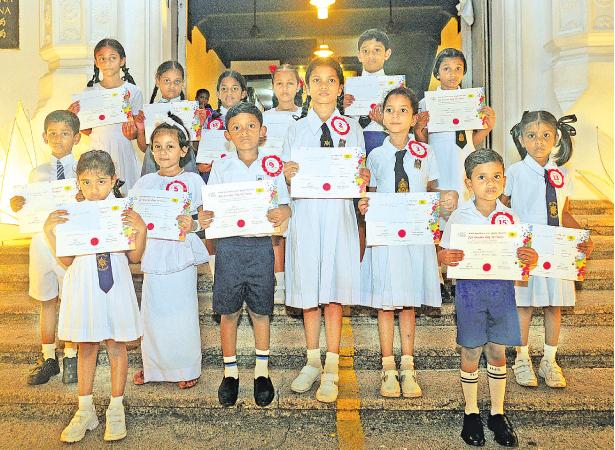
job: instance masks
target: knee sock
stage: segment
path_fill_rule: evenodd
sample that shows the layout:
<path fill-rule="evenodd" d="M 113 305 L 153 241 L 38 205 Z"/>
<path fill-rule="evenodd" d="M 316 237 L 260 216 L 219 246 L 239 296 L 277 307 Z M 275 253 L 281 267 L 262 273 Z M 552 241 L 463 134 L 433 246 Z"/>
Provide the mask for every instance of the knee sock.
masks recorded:
<path fill-rule="evenodd" d="M 544 359 L 545 359 L 554 363 L 555 359 L 558 346 L 552 346 L 545 344 L 544 347 Z"/>
<path fill-rule="evenodd" d="M 55 351 L 56 349 L 56 345 L 55 343 L 53 344 L 42 344 L 42 351 L 44 360 L 51 359 L 55 359 L 56 357 Z"/>
<path fill-rule="evenodd" d="M 238 379 L 239 377 L 238 373 L 238 369 L 236 355 L 231 356 L 223 358 L 224 364 L 224 377 L 232 377 Z"/>
<path fill-rule="evenodd" d="M 329 373 L 337 374 L 339 371 L 339 354 L 330 352 L 327 352 L 326 355 L 324 368 L 324 372 Z"/>
<path fill-rule="evenodd" d="M 212 280 L 213 281 L 215 273 L 215 255 L 209 255 L 209 262 L 208 260 L 209 267 L 211 272 Z"/>
<path fill-rule="evenodd" d="M 402 355 L 401 359 L 400 370 L 413 370 L 414 368 L 414 360 L 413 355 Z"/>
<path fill-rule="evenodd" d="M 254 378 L 263 377 L 267 378 L 269 376 L 268 371 L 268 364 L 270 351 L 268 350 L 270 349 L 264 350 L 255 349 L 255 363 Z"/>
<path fill-rule="evenodd" d="M 529 346 L 527 345 L 525 346 L 520 346 L 516 347 L 517 353 L 517 358 L 520 359 L 529 359 Z"/>
<path fill-rule="evenodd" d="M 389 356 L 385 357 L 382 357 L 382 370 L 384 371 L 395 370 L 396 368 L 395 360 L 394 356 Z"/>
<path fill-rule="evenodd" d="M 93 398 L 92 394 L 84 396 L 79 396 L 78 399 L 79 406 L 79 410 L 83 411 L 90 410 L 93 408 Z"/>
<path fill-rule="evenodd" d="M 275 275 L 276 286 L 275 287 L 276 290 L 284 290 L 285 288 L 285 272 L 277 272 L 273 275 Z"/>
<path fill-rule="evenodd" d="M 307 365 L 317 368 L 318 368 L 322 370 L 321 353 L 320 347 L 315 349 L 307 349 Z"/>
<path fill-rule="evenodd" d="M 77 349 L 74 347 L 65 347 L 64 350 L 64 357 L 69 358 L 73 358 L 77 356 Z"/>
<path fill-rule="evenodd" d="M 460 370 L 460 375 L 465 403 L 465 414 L 479 413 L 477 401 L 478 381 L 478 370 L 470 373 Z"/>
<path fill-rule="evenodd" d="M 494 366 L 487 363 L 487 371 L 491 403 L 491 415 L 500 414 L 504 414 L 504 404 L 506 384 L 506 374 L 507 370 L 506 365 L 502 366 Z"/>
<path fill-rule="evenodd" d="M 112 396 L 111 395 L 109 404 L 108 409 L 123 409 L 123 396 L 114 397 Z"/>

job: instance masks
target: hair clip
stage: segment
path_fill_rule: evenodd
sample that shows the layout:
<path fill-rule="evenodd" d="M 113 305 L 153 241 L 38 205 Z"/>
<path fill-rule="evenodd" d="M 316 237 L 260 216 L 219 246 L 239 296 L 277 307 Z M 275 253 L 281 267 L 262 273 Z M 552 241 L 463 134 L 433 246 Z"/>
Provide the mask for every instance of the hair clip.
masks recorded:
<path fill-rule="evenodd" d="M 566 130 L 569 135 L 571 136 L 575 136 L 576 134 L 576 129 L 572 126 L 569 124 L 577 122 L 577 118 L 575 114 L 569 114 L 571 115 L 566 115 L 561 117 L 557 122 L 557 124 L 558 128 Z"/>
<path fill-rule="evenodd" d="M 184 138 L 188 140 L 188 137 L 185 130 L 181 127 L 179 123 L 175 122 L 174 120 L 169 117 L 164 117 L 166 118 L 162 119 L 161 123 L 164 123 L 178 129 L 184 137 Z"/>
<path fill-rule="evenodd" d="M 269 70 L 272 75 L 275 73 L 278 68 L 278 66 L 273 64 L 268 66 Z"/>

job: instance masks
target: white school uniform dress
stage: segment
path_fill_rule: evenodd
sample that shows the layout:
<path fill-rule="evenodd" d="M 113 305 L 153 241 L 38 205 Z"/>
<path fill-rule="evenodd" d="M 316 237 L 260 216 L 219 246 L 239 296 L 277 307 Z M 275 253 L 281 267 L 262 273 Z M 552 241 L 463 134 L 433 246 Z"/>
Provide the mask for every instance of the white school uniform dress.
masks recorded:
<path fill-rule="evenodd" d="M 140 173 L 140 165 L 138 161 L 132 141 L 128 140 L 122 133 L 122 123 L 102 126 L 93 128 L 90 137 L 90 149 L 94 149 L 103 150 L 110 154 L 115 166 L 118 178 L 124 180 L 125 184 L 121 189 L 122 194 L 126 195 L 129 189 L 131 189 L 138 178 Z M 125 82 L 123 86 L 127 88 L 130 93 L 130 103 L 133 115 L 137 115 L 143 108 L 143 98 L 141 90 L 133 84 Z M 97 83 L 93 87 L 85 89 L 106 89 Z"/>
<path fill-rule="evenodd" d="M 195 379 L 200 376 L 202 358 L 197 289 L 197 265 L 208 262 L 208 254 L 204 245 L 195 233 L 187 233 L 185 241 L 176 241 L 148 238 L 146 247 L 141 263 L 141 269 L 144 273 L 142 292 L 141 315 L 143 322 L 143 335 L 141 346 L 145 382 L 156 381 L 166 381 L 175 382 Z M 133 188 L 188 192 L 191 196 L 190 214 L 196 214 L 198 207 L 202 205 L 202 187 L 204 183 L 200 176 L 191 172 L 183 172 L 171 178 L 155 173 L 147 174 L 138 180 Z"/>
<path fill-rule="evenodd" d="M 110 339 L 120 342 L 134 341 L 142 335 L 142 325 L 129 262 L 125 252 L 110 252 L 113 285 L 107 293 L 100 289 L 97 266 L 96 254 L 76 256 L 66 271 L 63 282 L 63 292 L 58 321 L 58 338 L 65 341 L 78 342 L 99 342 Z M 107 198 L 114 198 L 112 192 Z"/>
<path fill-rule="evenodd" d="M 361 303 L 366 306 L 388 310 L 405 307 L 418 307 L 425 305 L 436 307 L 441 307 L 441 298 L 439 274 L 435 245 L 408 245 L 406 246 L 383 246 L 367 247 L 361 265 Z M 386 137 L 383 145 L 372 150 L 367 159 L 367 167 L 371 172 L 370 187 L 376 188 L 376 192 L 395 193 L 395 155 L 398 150 Z M 438 179 L 438 169 L 433 152 L 428 148 L 426 157 L 419 159 L 406 150 L 403 161 L 403 165 L 409 181 L 409 192 L 426 192 L 428 182 Z M 414 140 L 414 136 L 410 134 L 410 140 Z M 421 164 L 419 169 L 415 164 Z"/>
<path fill-rule="evenodd" d="M 33 234 L 29 251 L 29 296 L 40 301 L 48 301 L 60 296 L 65 269 L 59 264 L 47 240 L 44 232 Z M 72 153 L 58 160 L 53 154 L 49 161 L 38 166 L 31 171 L 29 177 L 29 183 L 57 180 L 57 164 L 59 160 L 64 170 L 65 179 L 76 179 L 76 168 L 77 162 Z"/>
<path fill-rule="evenodd" d="M 563 208 L 567 198 L 572 195 L 573 189 L 572 171 L 564 167 L 558 167 L 553 161 L 549 161 L 544 167 L 540 166 L 531 156 L 527 155 L 524 159 L 510 166 L 506 171 L 506 183 L 504 194 L 511 198 L 511 206 L 517 212 L 524 223 L 547 225 L 546 190 L 544 175 L 544 170 L 557 169 L 563 174 L 564 186 L 556 189 L 559 221 L 561 226 Z M 515 286 L 515 294 L 517 305 L 522 307 L 567 306 L 574 306 L 576 298 L 574 281 L 534 276 L 530 276 L 527 286 Z"/>
<path fill-rule="evenodd" d="M 360 254 L 357 222 L 352 199 L 294 199 L 291 204 L 292 216 L 289 225 L 286 244 L 285 265 L 286 304 L 292 307 L 306 309 L 333 302 L 347 305 L 360 304 Z M 291 125 L 286 136 L 282 157 L 284 161 L 291 161 L 291 148 L 303 147 L 320 147 L 321 127 L 323 122 L 314 111 L 310 110 L 305 118 L 299 120 Z M 350 127 L 349 133 L 342 137 L 336 133 L 331 125 L 331 119 L 341 116 L 337 108 L 327 121 L 331 134 L 334 146 L 338 148 L 341 138 L 346 140 L 345 146 L 365 148 L 362 130 L 358 123 L 352 118 L 344 117 Z"/>

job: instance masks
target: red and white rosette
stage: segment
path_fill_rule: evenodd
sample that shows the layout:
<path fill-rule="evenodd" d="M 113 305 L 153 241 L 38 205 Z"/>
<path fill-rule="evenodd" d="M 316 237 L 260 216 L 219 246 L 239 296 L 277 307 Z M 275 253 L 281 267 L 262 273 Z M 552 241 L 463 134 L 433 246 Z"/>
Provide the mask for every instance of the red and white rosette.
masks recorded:
<path fill-rule="evenodd" d="M 407 147 L 409 152 L 414 156 L 421 159 L 426 157 L 428 152 L 427 147 L 426 145 L 422 143 L 415 140 L 410 140 L 408 143 Z"/>
<path fill-rule="evenodd" d="M 500 211 L 494 214 L 493 215 L 491 219 L 491 224 L 500 225 L 510 225 L 514 224 L 514 220 L 513 216 L 509 213 Z"/>
<path fill-rule="evenodd" d="M 344 136 L 348 134 L 350 130 L 350 126 L 346 120 L 343 117 L 337 116 L 331 120 L 331 126 L 336 133 L 341 136 Z"/>
<path fill-rule="evenodd" d="M 280 157 L 276 155 L 269 155 L 262 158 L 262 168 L 265 173 L 266 174 L 271 177 L 275 177 L 281 174 L 283 170 L 283 163 Z"/>
<path fill-rule="evenodd" d="M 178 192 L 188 192 L 188 190 L 186 184 L 179 180 L 173 180 L 166 185 L 166 189 L 167 191 Z"/>
<path fill-rule="evenodd" d="M 212 120 L 208 123 L 207 128 L 211 130 L 220 130 L 224 128 L 224 123 L 221 118 L 217 118 Z"/>
<path fill-rule="evenodd" d="M 554 188 L 558 189 L 563 187 L 564 185 L 564 176 L 563 174 L 560 170 L 556 169 L 551 169 L 547 171 L 547 175 L 550 183 Z"/>

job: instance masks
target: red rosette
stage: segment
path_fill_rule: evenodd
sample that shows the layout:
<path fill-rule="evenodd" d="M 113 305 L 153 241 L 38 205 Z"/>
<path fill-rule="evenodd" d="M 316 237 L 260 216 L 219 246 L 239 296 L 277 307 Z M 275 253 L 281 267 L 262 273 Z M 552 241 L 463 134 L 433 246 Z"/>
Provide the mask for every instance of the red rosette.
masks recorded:
<path fill-rule="evenodd" d="M 173 180 L 166 185 L 166 189 L 167 191 L 180 192 L 188 192 L 188 190 L 186 184 L 179 180 Z"/>
<path fill-rule="evenodd" d="M 556 169 L 551 169 L 547 171 L 548 178 L 550 183 L 554 188 L 558 189 L 563 187 L 564 185 L 564 176 L 562 172 L 560 170 Z"/>
<path fill-rule="evenodd" d="M 415 140 L 410 140 L 408 143 L 407 147 L 409 152 L 414 156 L 421 159 L 426 157 L 428 152 L 427 150 L 427 146 L 424 144 Z"/>
<path fill-rule="evenodd" d="M 331 121 L 331 126 L 336 133 L 341 136 L 344 136 L 348 134 L 350 130 L 350 126 L 347 121 L 343 118 L 339 116 L 335 116 Z"/>
<path fill-rule="evenodd" d="M 509 213 L 500 211 L 494 214 L 491 219 L 491 224 L 504 225 L 510 225 L 514 224 L 514 220 L 513 216 Z"/>
<path fill-rule="evenodd" d="M 268 176 L 273 177 L 277 176 L 281 174 L 283 170 L 283 163 L 280 157 L 276 155 L 269 155 L 262 158 L 261 166 L 263 170 Z"/>
<path fill-rule="evenodd" d="M 208 123 L 207 128 L 211 130 L 219 130 L 224 129 L 224 123 L 221 118 L 217 118 L 212 120 Z"/>

